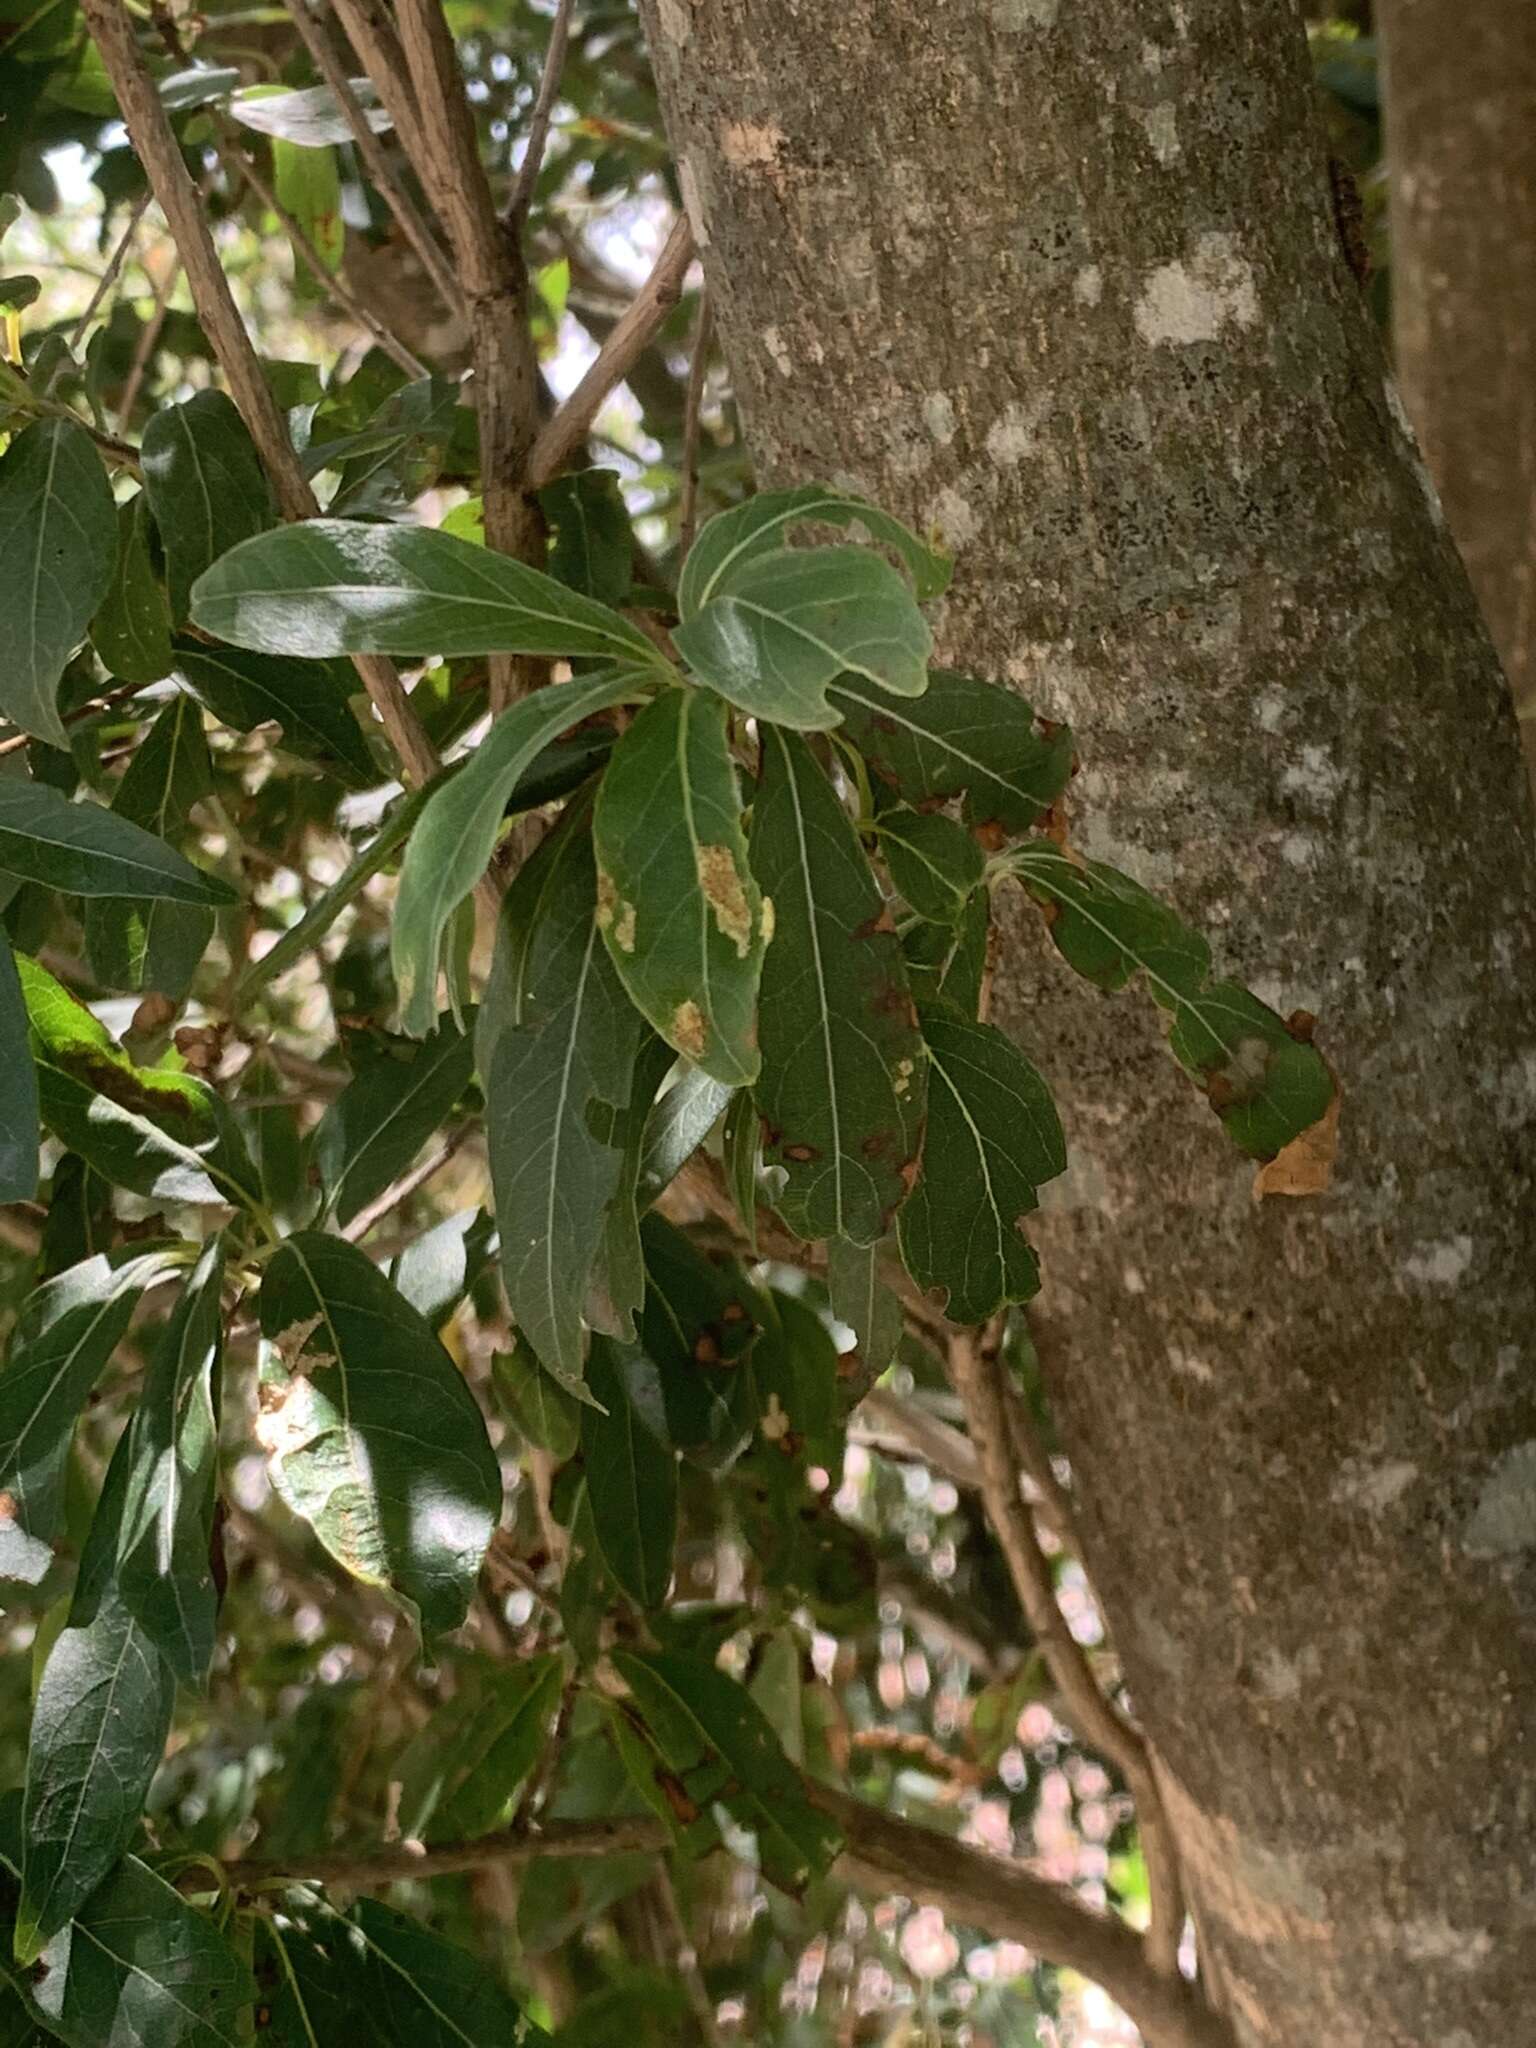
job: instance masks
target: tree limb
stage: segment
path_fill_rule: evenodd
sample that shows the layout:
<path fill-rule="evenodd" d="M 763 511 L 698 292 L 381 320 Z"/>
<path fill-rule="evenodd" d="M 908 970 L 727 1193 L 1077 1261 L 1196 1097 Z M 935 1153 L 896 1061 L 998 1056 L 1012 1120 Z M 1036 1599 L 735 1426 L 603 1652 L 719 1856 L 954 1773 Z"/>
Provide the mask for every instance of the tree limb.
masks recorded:
<path fill-rule="evenodd" d="M 542 75 L 530 116 L 524 158 L 515 176 L 504 217 L 508 230 L 520 231 L 529 208 L 546 149 L 552 111 L 563 72 L 570 35 L 572 0 L 559 0 L 551 25 Z"/>

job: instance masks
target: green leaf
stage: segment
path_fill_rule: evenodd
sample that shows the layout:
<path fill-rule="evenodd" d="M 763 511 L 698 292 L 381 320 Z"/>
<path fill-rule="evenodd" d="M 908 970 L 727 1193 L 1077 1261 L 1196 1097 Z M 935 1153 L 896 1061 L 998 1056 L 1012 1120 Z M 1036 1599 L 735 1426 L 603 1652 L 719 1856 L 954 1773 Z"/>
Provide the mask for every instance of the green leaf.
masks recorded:
<path fill-rule="evenodd" d="M 715 597 L 733 592 L 743 571 L 762 555 L 782 549 L 793 526 L 812 523 L 843 528 L 856 525 L 896 553 L 910 575 L 919 600 L 935 598 L 947 588 L 953 568 L 947 557 L 923 545 L 897 520 L 854 495 L 824 485 L 814 484 L 783 491 L 761 492 L 710 520 L 702 529 L 683 566 L 678 589 L 680 615 L 686 622 Z"/>
<path fill-rule="evenodd" d="M 25 732 L 64 749 L 69 741 L 56 704 L 60 678 L 112 579 L 117 545 L 115 508 L 103 464 L 85 428 L 72 421 L 51 419 L 35 423 L 16 435 L 0 463 L 0 616 L 5 622 L 7 653 L 0 670 L 0 712 Z"/>
<path fill-rule="evenodd" d="M 666 1189 L 713 1129 L 736 1091 L 685 1060 L 676 1062 L 670 1083 L 655 1099 L 643 1133 L 638 1190 L 641 1200 L 647 1205 Z"/>
<path fill-rule="evenodd" d="M 40 1123 L 37 1078 L 31 1055 L 27 1011 L 9 938 L 0 930 L 0 1203 L 30 1201 L 37 1193 Z"/>
<path fill-rule="evenodd" d="M 642 1211 L 642 1180 L 646 1146 L 660 1085 L 676 1064 L 671 1047 L 644 1028 L 634 1064 L 628 1104 L 615 1122 L 613 1136 L 620 1154 L 615 1187 L 606 1211 L 602 1240 L 593 1266 L 584 1313 L 589 1326 L 626 1342 L 635 1340 L 634 1316 L 644 1299 L 645 1269 L 639 1228 Z"/>
<path fill-rule="evenodd" d="M 761 1332 L 753 1352 L 752 1366 L 763 1436 L 794 1462 L 819 1462 L 831 1470 L 840 1468 L 842 1452 L 838 1437 L 838 1356 L 830 1331 L 820 1314 L 802 1299 L 778 1289 L 769 1289 L 759 1301 Z"/>
<path fill-rule="evenodd" d="M 91 622 L 90 633 L 96 652 L 111 673 L 125 682 L 147 684 L 165 677 L 172 667 L 169 605 L 153 565 L 149 543 L 150 520 L 147 496 L 142 491 L 117 508 L 117 549 L 111 582 Z"/>
<path fill-rule="evenodd" d="M 247 1972 L 210 1921 L 135 1857 L 126 1856 L 42 1953 L 20 1994 L 49 2036 L 73 2048 L 238 2048 L 242 2042 L 240 2013 L 253 2001 L 254 1987 Z M 0 1922 L 14 1917 L 22 1856 L 18 1799 L 0 1804 Z"/>
<path fill-rule="evenodd" d="M 628 1104 L 643 1027 L 609 961 L 598 934 L 589 804 L 578 800 L 520 873 L 504 904 L 497 964 L 485 1006 L 493 1012 L 482 1029 L 487 1140 L 495 1192 L 503 1277 L 513 1321 L 548 1369 L 580 1399 L 583 1344 L 582 1311 L 624 1162 Z"/>
<path fill-rule="evenodd" d="M 825 730 L 839 724 L 839 712 L 827 698 L 828 685 L 845 673 L 874 687 L 877 693 L 916 698 L 927 688 L 931 635 L 907 584 L 882 558 L 854 548 L 794 549 L 757 556 L 732 576 L 730 592 L 715 597 L 672 635 L 678 652 L 700 680 L 737 707 L 761 719 L 802 730 Z"/>
<path fill-rule="evenodd" d="M 69 1922 L 134 1840 L 151 1778 L 162 1757 L 174 1703 L 175 1678 L 122 1596 L 113 1576 L 129 1473 L 126 1436 L 114 1454 L 89 1533 L 69 1618 L 50 1650 L 34 1704 L 24 1797 L 25 1855 L 15 1938 L 17 1963 L 28 1966 Z"/>
<path fill-rule="evenodd" d="M 328 510 L 330 516 L 379 516 L 405 508 L 437 478 L 460 414 L 461 386 L 452 379 L 429 375 L 403 385 L 383 400 L 365 429 L 340 443 L 313 447 L 306 454 L 306 468 L 340 467 Z"/>
<path fill-rule="evenodd" d="M 991 891 L 985 885 L 972 892 L 955 927 L 916 920 L 902 936 L 910 987 L 919 1004 L 945 1002 L 972 1018 L 979 1015 L 988 962 L 991 927 Z"/>
<path fill-rule="evenodd" d="M 214 933 L 213 912 L 192 905 L 96 898 L 85 904 L 86 941 L 93 970 L 103 985 L 135 991 L 155 990 L 180 1001 Z M 192 807 L 213 790 L 213 771 L 198 706 L 179 694 L 162 710 L 133 757 L 113 799 L 112 813 L 168 842 L 180 838 L 189 826 Z"/>
<path fill-rule="evenodd" d="M 1169 1044 L 1180 1064 L 1197 1079 L 1233 1141 L 1248 1157 L 1269 1159 L 1324 1116 L 1334 1093 L 1327 1065 L 1314 1047 L 1293 1037 L 1280 1017 L 1235 981 L 1210 981 L 1210 946 L 1169 908 L 1112 867 L 1070 859 L 1054 846 L 1030 846 L 1014 853 L 1010 865 L 1030 895 L 1045 908 L 1052 941 L 1068 964 L 1102 989 L 1120 990 L 1139 972 L 1154 1000 L 1173 1017 Z"/>
<path fill-rule="evenodd" d="M 218 1601 L 209 1558 L 218 1469 L 217 1386 L 223 1335 L 220 1295 L 224 1269 L 222 1241 L 214 1238 L 204 1252 L 156 1345 L 127 1434 L 127 1481 L 117 1548 L 116 1587 L 124 1604 L 182 1683 L 199 1686 L 206 1676 L 214 1646 Z"/>
<path fill-rule="evenodd" d="M 981 1322 L 1007 1303 L 1028 1300 L 1039 1288 L 1038 1264 L 1023 1234 L 1023 1219 L 1037 1207 L 1037 1188 L 1066 1170 L 1065 1148 L 1059 1120 L 1046 1085 L 1030 1062 L 995 1028 L 934 1007 L 920 1014 L 930 1058 L 928 1117 L 918 1182 L 900 1215 L 898 1229 L 904 1263 L 919 1285 L 941 1297 L 948 1320 L 967 1325 Z"/>
<path fill-rule="evenodd" d="M 299 145 L 279 138 L 272 143 L 273 193 L 282 207 L 298 222 L 328 271 L 339 270 L 345 246 L 345 228 L 341 211 L 341 180 L 334 148 Z M 296 257 L 295 277 L 310 286 L 310 275 Z"/>
<path fill-rule="evenodd" d="M 541 2048 L 550 2048 L 549 2037 L 526 2017 L 477 1959 L 374 1900 L 362 1898 L 354 1906 L 349 1920 L 364 1944 L 367 1998 L 363 2008 L 389 2048 Z"/>
<path fill-rule="evenodd" d="M 507 710 L 494 723 L 466 765 L 431 798 L 413 832 L 402 871 L 392 933 L 392 956 L 405 1028 L 420 1037 L 432 1029 L 436 1019 L 436 982 L 445 929 L 456 907 L 470 894 L 490 859 L 510 796 L 536 757 L 558 735 L 582 721 L 636 696 L 639 679 L 633 670 L 611 670 L 546 687 Z"/>
<path fill-rule="evenodd" d="M 918 806 L 963 795 L 966 823 L 1014 835 L 1039 827 L 1070 777 L 1074 743 L 1067 727 L 1040 728 L 1029 706 L 1006 687 L 949 670 L 933 669 L 926 694 L 917 703 L 900 705 L 857 681 L 841 681 L 830 699 L 875 779 L 906 803 Z"/>
<path fill-rule="evenodd" d="M 126 1330 L 141 1295 L 189 1261 L 193 1248 L 132 1245 L 92 1257 L 39 1286 L 26 1298 L 10 1337 L 0 1390 L 0 1577 L 37 1585 L 52 1562 L 52 1546 L 63 1521 L 66 1462 L 75 1424 L 101 1371 Z"/>
<path fill-rule="evenodd" d="M 274 516 L 266 476 L 234 402 L 221 392 L 206 389 L 182 403 L 157 409 L 144 428 L 141 450 L 145 495 L 159 531 L 166 556 L 171 614 L 177 624 L 186 619 L 194 582 L 228 550 L 271 527 Z"/>
<path fill-rule="evenodd" d="M 344 1568 L 361 1580 L 388 1590 L 434 1634 L 460 1625 L 501 1507 L 501 1479 L 478 1408 L 453 1362 L 430 1329 L 363 1252 L 339 1239 L 307 1231 L 285 1241 L 266 1271 L 259 1301 L 264 1338 L 258 1431 L 278 1494 Z"/>
<path fill-rule="evenodd" d="M 400 1827 L 408 1839 L 444 1841 L 473 1839 L 509 1822 L 516 1794 L 544 1750 L 564 1679 L 564 1658 L 552 1653 L 531 1658 L 509 1669 L 478 1665 L 469 1683 L 446 1707 L 438 1710 L 400 1757 L 393 1773 L 401 1780 Z"/>
<path fill-rule="evenodd" d="M 317 520 L 299 523 L 249 541 L 224 557 L 202 578 L 194 597 L 194 619 L 205 630 L 240 647 L 310 658 L 362 652 L 464 656 L 502 651 L 622 661 L 653 672 L 666 667 L 651 640 L 609 608 L 516 561 L 432 529 Z"/>
<path fill-rule="evenodd" d="M 836 1824 L 813 1807 L 764 1714 L 741 1685 L 711 1664 L 669 1654 L 642 1655 L 618 1650 L 612 1658 L 662 1756 L 698 1807 L 718 1801 L 755 1834 L 763 1875 L 780 1887 L 798 1896 L 812 1879 L 828 1870 L 842 1843 Z"/>
<path fill-rule="evenodd" d="M 756 1001 L 766 939 L 763 905 L 750 870 L 740 824 L 740 800 L 723 704 L 691 690 L 674 688 L 643 710 L 615 748 L 600 788 L 593 825 L 598 868 L 598 917 L 612 960 L 633 1001 L 661 1036 L 715 1079 L 731 1087 L 752 1080 L 757 1072 Z"/>
<path fill-rule="evenodd" d="M 0 777 L 0 870 L 49 888 L 88 897 L 111 896 L 221 907 L 238 900 L 226 883 L 196 867 L 150 833 L 93 803 L 74 803 L 47 785 Z"/>
<path fill-rule="evenodd" d="M 586 1381 L 598 1406 L 582 1410 L 581 1436 L 593 1526 L 604 1563 L 622 1590 L 644 1610 L 663 1604 L 672 1577 L 677 1519 L 678 1483 L 676 1459 L 668 1437 L 663 1395 L 657 1366 L 639 1350 L 593 1336 Z"/>
<path fill-rule="evenodd" d="M 341 766 L 349 783 L 369 785 L 381 779 L 364 733 L 348 701 L 358 682 L 350 664 L 277 658 L 198 643 L 181 635 L 174 642 L 174 668 L 195 696 L 219 722 L 243 733 L 270 722 L 281 727 L 287 748 L 299 756 Z"/>
<path fill-rule="evenodd" d="M 769 728 L 763 736 L 763 770 L 753 817 L 752 862 L 758 884 L 774 906 L 774 939 L 764 962 L 759 1024 L 763 1064 L 753 1095 L 763 1122 L 763 1156 L 768 1170 L 784 1175 L 773 1204 L 790 1228 L 806 1239 L 837 1237 L 868 1245 L 885 1233 L 910 1184 L 922 1127 L 924 1092 L 922 1049 L 897 934 L 852 822 L 804 739 Z"/>
<path fill-rule="evenodd" d="M 639 1343 L 659 1374 L 666 1440 L 677 1448 L 706 1455 L 700 1461 L 717 1468 L 728 1464 L 741 1450 L 756 1422 L 740 1395 L 741 1365 L 758 1332 L 751 1291 L 734 1263 L 707 1258 L 681 1230 L 654 1213 L 641 1222 L 647 1283 L 639 1323 Z"/>
<path fill-rule="evenodd" d="M 474 1059 L 473 1035 L 446 1021 L 424 1042 L 396 1041 L 375 1052 L 347 1087 L 328 1105 L 313 1134 L 311 1156 L 319 1172 L 327 1212 L 343 1226 L 406 1170 L 470 1083 Z"/>
<path fill-rule="evenodd" d="M 984 876 L 985 856 L 977 841 L 957 823 L 941 814 L 917 812 L 902 805 L 884 813 L 879 820 L 879 847 L 897 892 L 920 918 L 955 926 L 959 924 Z"/>
<path fill-rule="evenodd" d="M 294 90 L 275 90 L 269 87 L 252 87 L 233 95 L 228 111 L 246 127 L 312 150 L 353 142 L 352 131 L 346 117 L 328 86 L 320 85 Z M 370 80 L 359 78 L 350 81 L 351 90 L 375 133 L 386 132 L 392 124 L 388 112 L 375 104 L 376 95 Z"/>
<path fill-rule="evenodd" d="M 749 1253 L 756 1255 L 758 1238 L 756 1209 L 760 1152 L 760 1122 L 750 1094 L 744 1090 L 735 1096 L 727 1113 L 722 1140 L 722 1153 L 727 1182 L 736 1208 L 744 1242 Z"/>
<path fill-rule="evenodd" d="M 881 1275 L 882 1245 L 855 1246 L 834 1238 L 827 1245 L 827 1282 L 832 1315 L 856 1332 L 861 1383 L 871 1386 L 892 1362 L 903 1332 L 901 1300 Z"/>
<path fill-rule="evenodd" d="M 495 1224 L 483 1208 L 451 1215 L 407 1244 L 388 1267 L 391 1282 L 434 1330 L 440 1329 L 471 1289 L 497 1251 Z"/>
<path fill-rule="evenodd" d="M 530 1348 L 519 1339 L 510 1353 L 498 1352 L 493 1361 L 495 1388 L 508 1418 L 531 1446 L 547 1451 L 558 1465 L 573 1457 L 580 1441 L 580 1404 L 541 1366 Z"/>
<path fill-rule="evenodd" d="M 259 1180 L 231 1112 L 207 1084 L 189 1073 L 134 1066 L 96 1017 L 42 968 L 23 956 L 17 962 L 29 1015 L 44 1123 L 111 1182 L 140 1194 L 186 1203 L 226 1203 L 247 1207 L 260 1199 Z"/>
<path fill-rule="evenodd" d="M 536 494 L 549 534 L 548 572 L 562 584 L 600 602 L 616 606 L 624 603 L 631 586 L 634 545 L 629 514 L 614 471 L 590 469 L 568 473 L 545 486 Z"/>

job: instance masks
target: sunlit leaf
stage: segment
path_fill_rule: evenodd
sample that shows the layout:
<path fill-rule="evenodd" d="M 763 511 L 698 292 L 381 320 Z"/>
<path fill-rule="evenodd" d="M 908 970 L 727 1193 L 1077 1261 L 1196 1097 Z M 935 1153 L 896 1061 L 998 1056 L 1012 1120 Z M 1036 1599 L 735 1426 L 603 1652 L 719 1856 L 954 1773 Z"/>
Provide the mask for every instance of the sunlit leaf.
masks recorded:
<path fill-rule="evenodd" d="M 758 492 L 707 522 L 690 549 L 678 583 L 680 615 L 687 621 L 714 597 L 731 592 L 748 566 L 762 555 L 781 549 L 792 528 L 809 525 L 857 526 L 899 556 L 920 599 L 936 598 L 947 586 L 953 569 L 947 557 L 923 545 L 897 520 L 853 494 L 815 483 L 784 491 Z"/>

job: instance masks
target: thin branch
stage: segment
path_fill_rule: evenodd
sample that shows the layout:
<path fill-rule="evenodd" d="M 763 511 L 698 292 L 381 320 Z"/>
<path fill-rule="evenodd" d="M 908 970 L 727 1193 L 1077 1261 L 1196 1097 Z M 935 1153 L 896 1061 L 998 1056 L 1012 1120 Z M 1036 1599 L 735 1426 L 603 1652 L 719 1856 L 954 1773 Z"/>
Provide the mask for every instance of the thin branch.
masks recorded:
<path fill-rule="evenodd" d="M 514 179 L 504 218 L 509 231 L 520 232 L 527 214 L 545 154 L 551 118 L 564 67 L 570 36 L 572 0 L 559 0 L 551 26 L 543 70 L 530 116 L 524 157 Z"/>
<path fill-rule="evenodd" d="M 341 1234 L 349 1242 L 358 1243 L 379 1221 L 425 1186 L 451 1159 L 478 1127 L 478 1120 L 468 1120 L 451 1133 L 427 1158 L 387 1188 L 371 1203 L 350 1220 Z"/>
<path fill-rule="evenodd" d="M 150 316 L 137 338 L 128 373 L 121 392 L 118 413 L 119 425 L 129 426 L 136 402 L 167 315 L 170 297 L 183 272 L 181 262 L 173 262 L 155 289 Z"/>
<path fill-rule="evenodd" d="M 417 173 L 430 203 L 436 208 L 437 201 L 432 184 L 423 173 L 424 152 L 419 111 L 395 26 L 382 0 L 333 0 L 334 8 L 381 102 L 390 114 L 403 151 Z"/>
<path fill-rule="evenodd" d="M 529 488 L 537 489 L 561 471 L 581 445 L 597 413 L 611 392 L 623 381 L 653 339 L 680 298 L 685 277 L 694 252 L 693 235 L 685 215 L 679 215 L 649 277 L 603 343 L 596 358 L 564 404 L 540 430 L 528 459 Z"/>
<path fill-rule="evenodd" d="M 61 720 L 66 725 L 97 715 L 129 699 L 145 686 L 139 683 L 120 684 L 61 714 Z M 31 734 L 19 732 L 0 741 L 0 758 L 32 744 Z"/>
<path fill-rule="evenodd" d="M 691 547 L 696 526 L 699 479 L 699 454 L 702 408 L 712 330 L 712 307 L 706 286 L 700 293 L 685 404 L 678 537 L 678 555 L 680 560 L 686 557 Z"/>
<path fill-rule="evenodd" d="M 1150 1754 L 1139 1732 L 1104 1695 L 1059 1606 L 1050 1565 L 1041 1548 L 1030 1512 L 1021 1498 L 998 1359 L 968 1331 L 954 1331 L 947 1344 L 949 1374 L 966 1410 L 969 1432 L 981 1469 L 983 1501 L 1028 1623 L 1080 1738 L 1119 1768 L 1135 1803 L 1153 1904 L 1148 1950 L 1154 1966 L 1165 1975 L 1176 1974 L 1184 1911 L 1174 1840 L 1163 1806 Z"/>
<path fill-rule="evenodd" d="M 353 90 L 345 66 L 340 63 L 325 28 L 305 0 L 286 0 L 287 7 L 316 67 L 334 97 L 353 136 L 362 163 L 450 313 L 463 313 L 462 295 L 450 263 L 394 169 L 388 153 Z"/>
<path fill-rule="evenodd" d="M 723 2048 L 715 2003 L 710 1996 L 701 1971 L 699 1955 L 679 1907 L 669 1868 L 665 1859 L 658 1859 L 654 1885 L 654 1896 L 670 1951 L 669 1962 L 680 1978 L 692 2009 L 704 2048 Z"/>
<path fill-rule="evenodd" d="M 147 187 L 144 194 L 136 201 L 121 235 L 87 305 L 72 331 L 69 345 L 72 352 L 78 352 L 91 322 L 103 300 L 120 273 L 139 225 L 153 200 L 153 191 Z"/>
<path fill-rule="evenodd" d="M 879 1450 L 894 1450 L 897 1455 L 917 1459 L 964 1491 L 979 1491 L 982 1483 L 980 1467 L 973 1443 L 962 1433 L 915 1402 L 878 1385 L 866 1394 L 850 1418 L 850 1438 Z"/>
<path fill-rule="evenodd" d="M 291 520 L 315 516 L 317 504 L 290 442 L 283 419 L 241 318 L 194 185 L 136 40 L 131 18 L 119 0 L 80 0 L 130 135 L 182 260 L 200 320 L 214 348 L 236 404 L 273 483 L 283 515 Z M 375 656 L 358 656 L 354 662 L 408 776 L 419 783 L 430 779 L 439 766 L 437 755 L 419 723 L 392 663 Z"/>

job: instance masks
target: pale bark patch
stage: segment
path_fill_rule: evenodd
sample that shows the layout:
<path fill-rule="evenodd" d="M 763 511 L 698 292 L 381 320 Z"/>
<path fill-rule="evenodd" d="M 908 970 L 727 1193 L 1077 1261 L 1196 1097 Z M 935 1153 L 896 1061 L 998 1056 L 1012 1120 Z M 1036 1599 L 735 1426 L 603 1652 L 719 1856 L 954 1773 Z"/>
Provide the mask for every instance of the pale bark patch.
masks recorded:
<path fill-rule="evenodd" d="M 1255 325 L 1259 317 L 1257 290 L 1251 266 L 1239 253 L 1235 237 L 1227 234 L 1206 232 L 1195 239 L 1189 258 L 1158 266 L 1149 274 L 1133 312 L 1138 332 L 1149 345 L 1185 346 L 1218 339 L 1229 323 L 1246 329 Z"/>

